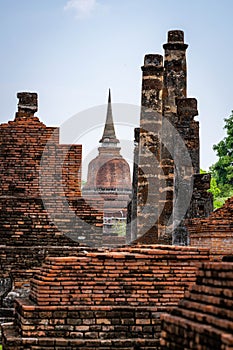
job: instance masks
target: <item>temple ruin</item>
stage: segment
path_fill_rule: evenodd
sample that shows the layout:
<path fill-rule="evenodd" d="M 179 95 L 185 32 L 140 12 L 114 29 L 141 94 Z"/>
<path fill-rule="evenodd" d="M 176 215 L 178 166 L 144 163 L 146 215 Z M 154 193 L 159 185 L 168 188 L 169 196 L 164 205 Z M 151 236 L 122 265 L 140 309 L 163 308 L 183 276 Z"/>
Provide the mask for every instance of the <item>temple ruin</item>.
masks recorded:
<path fill-rule="evenodd" d="M 87 237 L 87 243 L 92 244 L 102 239 L 103 211 L 103 201 L 98 199 L 98 212 L 90 206 L 93 201 L 90 197 L 87 204 L 81 196 L 81 145 L 59 145 L 59 128 L 47 127 L 33 114 L 37 111 L 37 93 L 24 93 L 17 94 L 19 100 L 18 109 L 14 120 L 0 126 L 0 174 L 1 178 L 0 193 L 0 230 L 1 234 L 0 257 L 0 320 L 12 317 L 13 296 L 28 294 L 29 284 L 30 279 L 41 265 L 46 256 L 60 256 L 75 255 L 79 249 L 78 237 L 82 235 Z"/>
<path fill-rule="evenodd" d="M 232 302 L 233 298 L 232 277 L 232 272 L 233 264 L 231 258 L 231 262 L 224 261 L 223 263 L 202 263 L 197 274 L 197 280 L 190 290 L 185 292 L 185 297 L 171 313 L 162 315 L 162 327 L 161 350 L 167 350 L 200 349 L 215 349 L 230 350 L 233 346 L 233 315 Z"/>
<path fill-rule="evenodd" d="M 59 128 L 46 127 L 34 114 L 37 110 L 37 93 L 19 93 L 18 111 L 14 120 L 0 126 L 0 232 L 1 236 L 0 257 L 1 270 L 0 279 L 0 322 L 9 321 L 1 326 L 3 350 L 57 350 L 61 349 L 102 350 L 195 350 L 233 350 L 233 317 L 232 313 L 233 273 L 233 226 L 232 222 L 233 200 L 229 199 L 222 208 L 212 212 L 212 199 L 209 193 L 210 174 L 199 174 L 199 124 L 194 118 L 198 113 L 196 99 L 186 97 L 186 50 L 188 46 L 184 42 L 184 33 L 178 30 L 168 31 L 168 42 L 164 45 L 165 55 L 146 54 L 142 71 L 142 102 L 140 127 L 135 129 L 134 167 L 132 196 L 128 206 L 127 223 L 127 240 L 130 244 L 112 248 L 95 248 L 104 246 L 106 236 L 103 232 L 104 217 L 109 216 L 103 203 L 108 201 L 107 194 L 114 195 L 118 187 L 130 190 L 128 165 L 121 156 L 113 122 L 110 95 L 108 103 L 106 123 L 98 156 L 90 164 L 84 199 L 81 188 L 81 145 L 61 145 L 59 141 Z M 121 176 L 111 178 L 112 166 Z M 114 209 L 110 207 L 111 216 Z"/>
<path fill-rule="evenodd" d="M 187 81 L 186 52 L 188 45 L 184 43 L 184 34 L 182 30 L 168 31 L 168 41 L 164 46 L 164 56 L 157 54 L 146 54 L 142 68 L 142 86 L 140 128 L 135 130 L 135 143 L 136 141 L 133 192 L 133 197 L 129 212 L 129 222 L 132 222 L 131 233 L 131 239 L 136 239 L 142 237 L 143 242 L 189 245 L 189 235 L 185 223 L 185 218 L 207 217 L 213 209 L 211 194 L 207 192 L 209 188 L 210 176 L 198 174 L 200 170 L 199 151 L 199 124 L 194 118 L 198 114 L 196 98 L 187 98 Z"/>

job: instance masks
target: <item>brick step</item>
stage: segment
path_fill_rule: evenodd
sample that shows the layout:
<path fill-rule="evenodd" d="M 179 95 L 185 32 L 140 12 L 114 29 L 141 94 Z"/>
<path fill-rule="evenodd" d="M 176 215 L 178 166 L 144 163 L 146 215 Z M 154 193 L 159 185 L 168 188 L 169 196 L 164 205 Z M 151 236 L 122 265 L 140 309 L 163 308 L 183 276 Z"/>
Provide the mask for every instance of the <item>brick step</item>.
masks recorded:
<path fill-rule="evenodd" d="M 216 297 L 221 299 L 222 297 L 225 301 L 228 300 L 233 301 L 233 289 L 228 288 L 224 288 L 224 289 L 216 287 L 201 285 L 194 284 L 193 286 L 192 284 L 192 292 L 197 294 Z"/>
<path fill-rule="evenodd" d="M 135 252 L 119 251 L 97 252 L 89 252 L 84 256 L 79 256 L 63 258 L 47 258 L 38 275 L 33 278 L 31 282 L 31 296 L 32 300 L 40 305 L 53 305 L 60 304 L 64 305 L 68 303 L 93 305 L 102 304 L 128 304 L 133 305 L 147 303 L 151 305 L 156 303 L 160 304 L 174 305 L 183 297 L 185 288 L 194 283 L 196 279 L 196 258 L 201 256 L 194 250 L 194 259 L 192 255 L 183 262 L 184 254 L 182 248 L 179 255 L 177 249 L 170 249 L 172 253 L 172 260 L 167 260 L 163 254 L 166 250 L 158 249 L 154 248 L 154 254 L 144 254 L 147 249 L 142 249 L 143 253 Z"/>
<path fill-rule="evenodd" d="M 208 350 L 212 349 L 217 350 L 229 350 L 233 348 L 233 334 L 229 332 L 224 332 L 214 327 L 201 322 L 200 320 L 196 322 L 182 317 L 166 314 L 161 315 L 162 323 L 162 330 L 161 349 L 164 350 L 168 349 L 171 350 L 176 350 L 180 349 L 191 350 L 195 349 Z"/>
<path fill-rule="evenodd" d="M 77 349 L 84 350 L 133 350 L 160 350 L 160 344 L 158 339 L 143 339 L 139 338 L 129 339 L 121 339 L 117 338 L 109 339 L 77 339 L 57 337 L 56 338 L 48 337 L 50 338 L 44 337 L 35 338 L 33 337 L 27 338 L 21 337 L 14 328 L 12 324 L 8 324 L 3 326 L 3 350 L 26 350 L 24 349 L 33 350 L 62 350 L 60 349 L 69 350 L 73 350 Z M 5 341 L 6 337 L 8 340 L 7 345 Z"/>
<path fill-rule="evenodd" d="M 93 273 L 88 271 L 86 272 L 80 271 L 80 277 L 78 278 L 74 275 L 69 278 L 61 276 L 61 278 L 56 283 L 53 277 L 54 276 L 41 278 L 33 278 L 32 282 L 38 284 L 32 287 L 43 290 L 47 285 L 51 286 L 51 290 L 53 286 L 64 285 L 72 285 L 72 281 L 78 281 L 75 285 L 77 289 L 83 286 L 99 286 L 106 287 L 106 289 L 108 285 L 119 285 L 120 281 L 122 286 L 127 285 L 129 282 L 133 285 L 145 285 L 143 284 L 157 286 L 158 284 L 163 285 L 169 284 L 170 285 L 174 285 L 175 278 L 171 274 L 171 276 L 164 277 L 164 275 L 169 272 L 164 269 L 164 271 L 157 272 L 158 267 L 150 270 L 145 269 L 145 274 L 146 275 L 142 276 L 142 271 L 132 272 L 129 270 L 123 273 L 119 273 L 112 271 L 101 274 Z M 190 274 L 185 273 L 177 275 L 177 284 L 183 280 L 195 280 L 195 277 Z M 157 273 L 156 274 L 153 279 L 153 273 Z M 93 277 L 95 277 L 95 281 L 93 281 Z M 58 277 L 55 274 L 54 277 Z M 76 274 L 77 277 L 77 271 Z"/>
<path fill-rule="evenodd" d="M 190 292 L 186 292 L 185 295 L 185 299 L 195 302 L 201 303 L 204 304 L 213 305 L 222 309 L 233 310 L 233 299 L 224 297 L 223 297 L 220 292 L 220 296 L 213 295 L 211 294 L 197 293 L 195 292 L 192 287 L 192 291 Z"/>
<path fill-rule="evenodd" d="M 120 295 L 119 294 L 115 295 L 109 296 L 105 294 L 104 298 L 102 293 L 95 296 L 92 293 L 91 298 L 82 294 L 80 296 L 74 295 L 71 297 L 69 296 L 65 301 L 65 298 L 62 299 L 58 297 L 50 298 L 49 301 L 45 298 L 37 298 L 37 302 L 46 306 L 59 304 L 64 306 L 70 303 L 77 306 L 81 304 L 82 305 L 94 305 L 99 306 L 118 305 L 145 306 L 143 305 L 154 306 L 161 306 L 165 305 L 170 306 L 175 306 L 180 300 L 183 294 L 179 294 L 174 291 L 175 293 L 167 294 L 163 297 L 158 297 L 151 294 L 145 295 L 140 294 Z M 35 300 L 32 297 L 31 300 Z"/>
<path fill-rule="evenodd" d="M 168 309 L 167 307 L 156 307 L 124 306 L 69 306 L 38 306 L 26 299 L 16 299 L 15 325 L 22 337 L 35 337 L 39 335 L 42 337 L 64 337 L 80 339 L 91 339 L 132 338 L 148 338 L 159 339 L 161 327 L 160 318 L 161 313 Z"/>
<path fill-rule="evenodd" d="M 183 296 L 183 292 L 172 289 L 168 291 L 165 289 L 158 292 L 151 290 L 143 292 L 143 291 L 139 289 L 137 290 L 132 290 L 130 294 L 125 292 L 123 293 L 116 291 L 116 293 L 110 293 L 99 291 L 99 293 L 89 293 L 81 292 L 78 294 L 73 292 L 65 294 L 52 296 L 47 297 L 46 294 L 40 295 L 36 294 L 32 291 L 30 298 L 34 301 L 41 305 L 67 305 L 68 302 L 74 305 L 133 305 L 138 305 L 142 306 L 146 304 L 152 306 L 154 305 L 159 306 L 165 305 L 172 306 L 176 305 Z"/>
<path fill-rule="evenodd" d="M 174 280 L 173 273 L 176 273 L 177 275 L 177 279 L 181 278 L 190 277 L 188 274 L 188 270 L 178 271 L 175 270 L 172 274 L 170 273 L 171 267 L 164 267 L 159 264 L 151 265 L 147 267 L 146 264 L 141 268 L 137 264 L 138 271 L 136 267 L 128 265 L 126 269 L 120 269 L 120 264 L 118 268 L 119 270 L 119 276 L 115 276 L 116 271 L 115 270 L 114 264 L 109 265 L 105 264 L 105 270 L 101 270 L 101 266 L 99 269 L 95 268 L 92 271 L 91 266 L 88 266 L 88 269 L 80 269 L 74 268 L 75 272 L 70 270 L 64 271 L 64 280 L 65 280 L 69 272 L 71 281 L 77 274 L 77 270 L 80 270 L 80 274 L 82 274 L 82 278 L 78 279 L 78 281 L 85 283 L 85 281 L 93 281 L 92 278 L 95 277 L 101 281 L 101 278 L 106 278 L 117 277 L 119 281 L 123 277 L 127 277 L 128 273 L 132 273 L 132 279 L 135 278 L 135 279 L 139 277 L 140 282 L 140 273 L 144 270 L 145 275 L 147 273 L 143 279 L 148 280 L 152 280 L 152 276 L 156 271 L 155 281 L 164 281 L 168 280 L 172 281 Z M 56 273 L 52 271 L 43 272 L 39 278 L 37 276 L 36 280 L 42 282 L 53 281 L 53 277 L 56 277 Z M 164 274 L 168 274 L 165 279 Z M 189 272 L 192 272 L 191 268 Z M 116 278 L 113 280 L 117 280 Z"/>
<path fill-rule="evenodd" d="M 186 323 L 186 320 L 190 320 L 196 322 L 202 323 L 206 325 L 212 326 L 219 329 L 227 331 L 227 330 L 233 332 L 233 323 L 231 319 L 229 317 L 228 319 L 224 318 L 224 314 L 220 308 L 219 311 L 221 312 L 220 315 L 214 312 L 214 307 L 202 304 L 190 302 L 185 300 L 186 301 L 182 301 L 182 304 L 172 312 L 172 315 L 184 318 Z"/>
<path fill-rule="evenodd" d="M 162 323 L 161 342 L 161 346 L 162 350 L 177 350 L 183 347 L 186 350 L 233 350 L 233 291 L 232 287 L 233 277 L 232 273 L 233 269 L 232 263 L 207 263 L 201 266 L 202 270 L 198 271 L 197 284 L 192 286 L 190 290 L 185 293 L 185 297 L 176 308 L 172 310 L 171 314 L 166 314 L 161 316 Z"/>
<path fill-rule="evenodd" d="M 222 262 L 221 266 L 217 263 L 207 263 L 205 264 L 205 268 L 199 269 L 197 273 L 197 282 L 195 282 L 199 285 L 203 285 L 215 287 L 228 288 L 232 289 L 233 287 L 233 281 L 232 266 L 233 265 L 228 262 Z"/>
<path fill-rule="evenodd" d="M 199 284 L 212 287 L 227 288 L 233 288 L 233 280 L 216 279 L 214 278 L 208 277 L 210 278 L 204 277 L 200 279 L 198 276 L 196 284 Z"/>

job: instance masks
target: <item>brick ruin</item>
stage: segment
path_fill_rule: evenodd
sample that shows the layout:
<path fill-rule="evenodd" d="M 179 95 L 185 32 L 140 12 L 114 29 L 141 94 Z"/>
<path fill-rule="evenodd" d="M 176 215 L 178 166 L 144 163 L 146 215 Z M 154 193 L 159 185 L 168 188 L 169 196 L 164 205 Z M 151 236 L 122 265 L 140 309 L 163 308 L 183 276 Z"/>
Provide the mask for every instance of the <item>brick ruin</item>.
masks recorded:
<path fill-rule="evenodd" d="M 163 46 L 165 51 L 164 57 L 157 54 L 149 54 L 145 56 L 142 72 L 142 88 L 140 128 L 135 130 L 135 139 L 136 145 L 135 152 L 134 183 L 133 198 L 130 207 L 129 219 L 132 223 L 131 233 L 127 232 L 133 239 L 139 238 L 141 242 L 188 245 L 189 241 L 188 232 L 184 222 L 184 218 L 207 217 L 213 209 L 211 194 L 207 192 L 209 188 L 210 176 L 199 175 L 199 123 L 193 118 L 198 114 L 197 107 L 197 102 L 195 98 L 187 98 L 186 50 L 188 45 L 184 43 L 184 33 L 178 30 L 168 32 L 168 42 Z"/>
<path fill-rule="evenodd" d="M 99 211 L 94 211 L 90 205 L 92 198 L 87 204 L 81 196 L 81 145 L 59 145 L 59 128 L 47 127 L 33 114 L 37 111 L 37 93 L 18 93 L 18 110 L 13 121 L 0 125 L 0 174 L 1 178 L 0 195 L 0 230 L 1 234 L 0 257 L 0 318 L 9 313 L 4 307 L 13 305 L 10 301 L 3 300 L 13 288 L 13 295 L 17 294 L 17 290 L 23 293 L 29 289 L 29 280 L 41 265 L 46 256 L 69 255 L 75 255 L 78 249 L 77 235 L 87 235 L 87 243 L 100 239 L 103 219 L 102 201 L 99 199 Z"/>
<path fill-rule="evenodd" d="M 31 281 L 31 290 L 29 298 L 16 300 L 14 325 L 7 324 L 3 328 L 3 350 L 44 349 L 130 349 L 141 349 L 146 350 L 159 349 L 160 327 L 160 316 L 163 311 L 171 310 L 184 295 L 185 289 L 194 283 L 197 264 L 202 261 L 208 261 L 208 249 L 191 247 L 159 246 L 140 246 L 136 245 L 108 251 L 85 253 L 75 257 L 63 257 L 47 258 L 40 270 Z"/>
<path fill-rule="evenodd" d="M 119 141 L 116 137 L 111 102 L 111 93 L 109 89 L 107 113 L 103 135 L 100 141 L 101 145 L 98 149 L 99 155 L 89 163 L 88 170 L 87 182 L 83 188 L 82 193 L 84 197 L 88 196 L 92 198 L 99 197 L 103 199 L 104 203 L 103 245 L 110 246 L 122 245 L 126 243 L 126 233 L 122 236 L 118 236 L 116 229 L 117 223 L 122 224 L 123 231 L 126 226 L 127 208 L 132 189 L 129 165 L 120 153 Z"/>
<path fill-rule="evenodd" d="M 168 43 L 164 45 L 165 58 L 159 55 L 146 55 L 143 68 L 141 127 L 134 130 L 136 144 L 134 152 L 133 197 L 129 206 L 127 240 L 137 240 L 130 245 L 111 249 L 92 248 L 79 244 L 79 237 L 85 237 L 85 242 L 99 246 L 105 241 L 102 234 L 103 220 L 103 199 L 93 195 L 94 185 L 89 181 L 90 192 L 81 197 L 81 145 L 59 145 L 59 128 L 47 128 L 34 114 L 37 110 L 37 94 L 19 93 L 19 108 L 14 121 L 0 125 L 0 171 L 1 179 L 0 206 L 1 210 L 0 223 L 2 242 L 0 253 L 1 274 L 0 287 L 3 291 L 1 300 L 0 317 L 12 304 L 6 308 L 7 293 L 11 289 L 20 297 L 15 300 L 14 317 L 12 322 L 2 326 L 3 350 L 81 349 L 86 350 L 95 349 L 148 350 L 183 349 L 183 340 L 189 349 L 211 350 L 232 349 L 232 269 L 231 262 L 210 264 L 208 260 L 220 260 L 223 255 L 232 254 L 232 199 L 221 209 L 208 216 L 211 211 L 211 197 L 208 192 L 210 178 L 209 174 L 199 174 L 199 127 L 194 118 L 197 114 L 197 101 L 186 97 L 186 45 L 181 31 L 171 31 L 168 35 Z M 112 120 L 106 126 L 103 136 L 111 135 L 115 149 L 117 140 Z M 186 214 L 174 231 L 174 226 L 185 209 L 182 204 L 186 196 L 190 197 Z M 104 143 L 108 143 L 107 139 L 101 139 L 99 158 L 106 157 Z M 100 170 L 98 179 L 108 187 L 109 183 Z M 183 143 L 179 141 L 174 129 L 182 135 Z M 27 289 L 27 293 L 17 293 L 17 288 Z M 109 102 L 107 120 L 112 118 Z M 183 145 L 189 154 L 183 152 Z M 190 243 L 191 247 L 181 246 Z M 172 139 L 167 136 L 171 131 Z"/>
<path fill-rule="evenodd" d="M 34 116 L 34 112 L 37 111 L 37 93 L 18 93 L 19 102 L 18 109 L 14 120 L 0 126 L 0 174 L 1 178 L 0 195 L 0 219 L 1 241 L 2 245 L 25 246 L 32 246 L 37 244 L 46 245 L 62 245 L 73 242 L 66 236 L 71 235 L 88 235 L 86 242 L 90 244 L 93 240 L 98 239 L 95 228 L 102 225 L 102 218 L 101 213 L 95 212 L 84 202 L 81 196 L 81 159 L 82 145 L 59 145 L 59 128 L 47 127 Z M 71 207 L 70 212 L 75 211 L 78 216 L 82 215 L 82 220 L 72 220 L 72 216 L 66 208 Z M 91 224 L 86 226 L 82 225 L 83 221 Z M 64 213 L 67 217 L 64 221 Z"/>
<path fill-rule="evenodd" d="M 162 327 L 161 350 L 168 350 L 198 349 L 207 350 L 228 350 L 233 349 L 233 262 L 224 262 L 222 263 L 202 263 L 197 274 L 197 280 L 190 290 L 185 293 L 185 297 L 171 313 L 162 315 Z"/>
<path fill-rule="evenodd" d="M 215 260 L 221 261 L 224 256 L 232 254 L 233 250 L 233 198 L 229 198 L 222 207 L 216 210 L 206 219 L 202 218 L 198 219 L 187 220 L 187 226 L 190 233 L 190 244 L 193 246 L 208 247 L 210 250 L 210 256 L 211 260 Z"/>

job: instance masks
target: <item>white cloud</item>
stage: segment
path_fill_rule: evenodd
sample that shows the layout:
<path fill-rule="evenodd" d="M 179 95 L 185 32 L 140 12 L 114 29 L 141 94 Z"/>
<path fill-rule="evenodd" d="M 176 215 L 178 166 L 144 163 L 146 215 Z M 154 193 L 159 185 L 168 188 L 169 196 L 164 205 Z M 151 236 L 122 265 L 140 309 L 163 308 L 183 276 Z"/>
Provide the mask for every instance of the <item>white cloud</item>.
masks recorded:
<path fill-rule="evenodd" d="M 98 5 L 97 1 L 95 0 L 69 0 L 65 6 L 64 9 L 67 10 L 74 10 L 76 13 L 76 17 L 80 19 L 89 17 L 94 11 Z"/>

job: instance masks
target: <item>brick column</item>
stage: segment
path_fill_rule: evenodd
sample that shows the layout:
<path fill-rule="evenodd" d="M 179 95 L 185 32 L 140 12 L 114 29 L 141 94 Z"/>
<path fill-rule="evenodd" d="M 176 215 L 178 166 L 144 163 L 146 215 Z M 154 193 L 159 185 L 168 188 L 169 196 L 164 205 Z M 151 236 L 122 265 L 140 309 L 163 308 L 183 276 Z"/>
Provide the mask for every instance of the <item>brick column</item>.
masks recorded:
<path fill-rule="evenodd" d="M 187 93 L 187 78 L 186 55 L 186 50 L 188 45 L 184 43 L 184 32 L 179 30 L 173 30 L 168 32 L 168 42 L 163 45 L 164 51 L 164 78 L 163 101 L 163 112 L 164 116 L 168 118 L 172 123 L 177 113 L 176 104 L 176 97 L 186 97 Z"/>
<path fill-rule="evenodd" d="M 141 104 L 142 106 L 140 124 L 139 147 L 138 187 L 137 202 L 137 207 L 138 219 L 137 225 L 138 233 L 138 237 L 145 233 L 149 233 L 151 235 L 152 239 L 157 238 L 157 228 L 159 193 L 159 176 L 160 170 L 159 166 L 160 162 L 160 144 L 162 120 L 162 100 L 163 78 L 163 58 L 161 55 L 153 54 L 145 55 L 144 65 L 142 69 L 143 74 L 142 79 L 142 99 Z"/>
<path fill-rule="evenodd" d="M 132 197 L 130 202 L 128 206 L 127 230 L 127 234 L 126 241 L 128 243 L 137 239 L 137 204 L 138 182 L 138 168 L 139 148 L 139 144 L 140 128 L 135 128 L 134 131 L 134 161 L 133 168 L 132 189 Z"/>
<path fill-rule="evenodd" d="M 189 211 L 193 190 L 192 181 L 194 172 L 199 172 L 199 123 L 193 119 L 198 114 L 197 107 L 197 100 L 194 98 L 177 98 L 176 102 L 177 106 L 177 117 L 174 125 L 180 137 L 174 144 L 174 158 L 176 168 L 174 181 L 175 201 L 173 213 L 174 213 L 173 219 L 174 227 L 172 241 L 173 244 L 178 245 L 189 245 L 189 236 L 188 231 L 184 223 Z"/>
<path fill-rule="evenodd" d="M 177 118 L 176 129 L 178 130 L 184 141 L 192 161 L 193 171 L 195 173 L 200 173 L 200 161 L 199 150 L 200 146 L 199 139 L 199 122 L 194 120 L 194 117 L 198 115 L 197 104 L 197 100 L 194 98 L 178 98 L 176 102 L 177 102 Z"/>
<path fill-rule="evenodd" d="M 163 46 L 165 51 L 164 64 L 164 75 L 163 98 L 163 116 L 167 119 L 163 122 L 161 136 L 162 143 L 161 152 L 161 167 L 163 171 L 161 178 L 163 185 L 160 189 L 160 195 L 161 197 L 159 206 L 161 213 L 159 221 L 159 236 L 161 240 L 168 244 L 172 244 L 173 219 L 174 183 L 174 150 L 175 140 L 173 140 L 174 135 L 172 133 L 169 126 L 166 124 L 166 120 L 170 122 L 172 126 L 176 127 L 177 117 L 177 110 L 176 101 L 177 97 L 186 97 L 187 76 L 186 69 L 186 50 L 188 45 L 184 43 L 184 31 L 174 30 L 168 32 L 168 42 Z"/>

